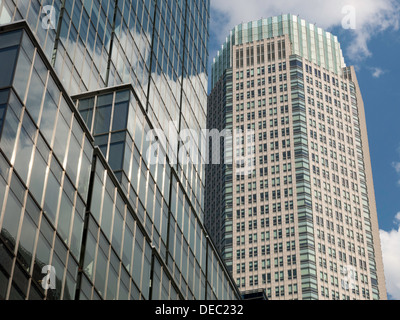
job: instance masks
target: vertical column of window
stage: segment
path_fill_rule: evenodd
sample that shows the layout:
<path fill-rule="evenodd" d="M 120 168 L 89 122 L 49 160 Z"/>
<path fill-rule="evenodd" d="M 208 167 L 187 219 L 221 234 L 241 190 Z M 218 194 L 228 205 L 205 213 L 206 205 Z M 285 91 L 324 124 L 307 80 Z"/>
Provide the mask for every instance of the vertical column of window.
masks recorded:
<path fill-rule="evenodd" d="M 300 266 L 301 264 L 302 299 L 318 299 L 318 292 L 316 272 L 314 232 L 310 180 L 309 158 L 308 147 L 306 114 L 304 88 L 303 64 L 298 56 L 292 56 L 290 62 L 291 91 L 293 120 L 293 131 L 296 173 L 297 205 L 298 215 Z"/>
<path fill-rule="evenodd" d="M 374 246 L 371 222 L 371 218 L 366 177 L 365 168 L 364 157 L 362 145 L 362 140 L 359 115 L 357 101 L 357 90 L 353 82 L 349 81 L 350 96 L 354 128 L 356 149 L 357 151 L 358 173 L 360 184 L 361 197 L 364 220 L 364 226 L 368 253 L 369 265 L 371 278 L 372 292 L 375 298 L 379 297 L 379 293 L 376 269 Z M 351 73 L 349 67 L 347 72 Z"/>
<path fill-rule="evenodd" d="M 281 41 L 280 39 L 277 43 L 278 51 L 278 60 L 281 60 L 282 58 L 282 52 Z"/>
<path fill-rule="evenodd" d="M 223 180 L 225 183 L 223 187 L 223 202 L 221 208 L 223 213 L 223 217 L 221 217 L 222 226 L 222 240 L 224 244 L 223 247 L 222 257 L 227 265 L 227 269 L 232 273 L 233 257 L 233 219 L 233 167 L 231 158 L 233 155 L 232 144 L 227 143 L 224 138 L 221 148 L 220 160 L 224 162 L 221 168 L 223 175 L 224 175 Z M 225 86 L 223 101 L 223 105 L 225 110 L 224 119 L 224 126 L 223 130 L 230 130 L 232 133 L 233 123 L 233 73 L 232 69 L 227 69 L 224 79 L 224 88 Z"/>

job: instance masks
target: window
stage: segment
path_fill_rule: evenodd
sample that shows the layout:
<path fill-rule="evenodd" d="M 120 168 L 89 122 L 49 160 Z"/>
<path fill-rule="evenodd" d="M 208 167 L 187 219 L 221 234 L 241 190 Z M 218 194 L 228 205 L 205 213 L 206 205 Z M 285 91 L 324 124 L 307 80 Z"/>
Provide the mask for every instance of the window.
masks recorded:
<path fill-rule="evenodd" d="M 109 95 L 99 96 L 98 99 L 97 106 L 95 116 L 94 130 L 94 134 L 105 133 L 110 131 L 110 123 L 112 107 L 112 94 L 107 94 Z"/>
<path fill-rule="evenodd" d="M 8 90 L 3 90 L 1 91 L 0 92 L 0 134 L 1 136 L 1 131 L 6 111 L 7 104 L 9 92 Z"/>
<path fill-rule="evenodd" d="M 115 102 L 113 118 L 112 131 L 124 130 L 127 126 L 128 113 L 129 107 L 129 91 L 125 91 L 121 92 L 118 92 L 116 96 L 116 100 Z"/>
<path fill-rule="evenodd" d="M 21 31 L 9 33 L 0 36 L 0 61 L 2 62 L 0 65 L 0 74 L 2 75 L 0 78 L 0 88 L 8 86 L 11 84 L 14 74 L 15 65 L 17 57 L 18 47 L 19 42 L 21 37 Z"/>

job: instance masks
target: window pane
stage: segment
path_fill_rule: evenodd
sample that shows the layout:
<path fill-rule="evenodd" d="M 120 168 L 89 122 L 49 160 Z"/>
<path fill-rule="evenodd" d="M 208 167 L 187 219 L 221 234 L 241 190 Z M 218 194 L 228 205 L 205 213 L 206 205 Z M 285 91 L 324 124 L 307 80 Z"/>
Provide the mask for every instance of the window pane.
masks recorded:
<path fill-rule="evenodd" d="M 112 220 L 113 208 L 113 202 L 111 198 L 108 194 L 109 193 L 105 192 L 104 195 L 103 207 L 102 214 L 101 226 L 104 231 L 105 235 L 110 239 L 111 224 Z"/>
<path fill-rule="evenodd" d="M 57 113 L 57 107 L 56 103 L 51 96 L 49 92 L 47 90 L 44 102 L 42 115 L 40 125 L 40 129 L 45 138 L 48 142 L 50 144 L 52 139 L 54 126 L 55 126 L 55 121 Z"/>
<path fill-rule="evenodd" d="M 15 167 L 22 180 L 26 183 L 29 167 L 31 161 L 31 157 L 33 148 L 33 142 L 27 132 L 22 127 L 20 134 L 17 149 L 17 154 L 15 162 Z"/>
<path fill-rule="evenodd" d="M 16 30 L 18 31 L 8 32 L 1 35 L 0 36 L 0 49 L 2 49 L 8 47 L 19 45 L 21 40 L 21 34 L 22 34 L 20 30 Z"/>
<path fill-rule="evenodd" d="M 31 262 L 32 260 L 32 256 L 35 240 L 37 228 L 28 214 L 25 214 L 22 226 L 19 244 L 18 254 L 21 261 L 22 261 L 26 271 L 30 271 Z"/>
<path fill-rule="evenodd" d="M 82 196 L 86 203 L 88 188 L 89 190 L 89 183 L 91 168 L 91 161 L 87 158 L 85 154 L 82 157 L 81 169 L 80 172 L 78 184 L 78 191 Z"/>
<path fill-rule="evenodd" d="M 17 64 L 16 72 L 13 85 L 15 89 L 21 100 L 24 100 L 27 87 L 27 83 L 29 78 L 30 71 L 32 63 L 30 59 L 27 56 L 24 51 L 20 51 L 19 58 Z"/>
<path fill-rule="evenodd" d="M 96 134 L 105 133 L 110 131 L 110 127 L 111 111 L 112 110 L 111 105 L 107 105 L 109 106 L 98 107 L 96 110 L 95 121 L 94 134 Z"/>
<path fill-rule="evenodd" d="M 22 205 L 20 203 L 17 199 L 13 192 L 9 191 L 8 197 L 2 225 L 1 234 L 10 246 L 14 248 L 20 221 Z"/>
<path fill-rule="evenodd" d="M 70 143 L 69 148 L 68 155 L 67 168 L 67 172 L 72 181 L 74 185 L 76 184 L 78 167 L 79 159 L 80 159 L 81 147 L 79 143 L 74 136 L 75 135 L 71 135 Z"/>
<path fill-rule="evenodd" d="M 0 82 L 0 88 L 5 87 L 11 85 L 14 73 L 15 65 L 17 57 L 17 55 L 18 47 L 10 47 L 12 48 L 8 48 L 0 49 L 0 75 L 1 73 Z"/>
<path fill-rule="evenodd" d="M 94 130 L 94 134 L 105 133 L 110 131 L 110 125 L 112 106 L 112 94 L 108 94 L 110 95 L 100 96 L 98 100 L 95 117 Z"/>
<path fill-rule="evenodd" d="M 79 214 L 77 210 L 75 210 L 75 212 L 73 220 L 73 226 L 70 244 L 71 251 L 75 257 L 77 260 L 80 256 L 81 245 L 83 230 L 83 221 Z"/>
<path fill-rule="evenodd" d="M 53 224 L 55 224 L 57 209 L 58 201 L 60 186 L 58 182 L 52 173 L 50 171 L 48 178 L 46 193 L 44 204 L 44 210 L 47 216 Z"/>
<path fill-rule="evenodd" d="M 57 123 L 55 139 L 53 148 L 56 155 L 60 162 L 63 163 L 64 161 L 65 154 L 66 148 L 66 142 L 68 138 L 69 132 L 69 127 L 68 125 L 61 114 L 59 114 Z"/>
<path fill-rule="evenodd" d="M 36 71 L 35 70 L 32 74 L 30 85 L 27 98 L 26 105 L 28 111 L 36 124 L 38 123 L 38 120 L 42 102 L 42 100 L 44 92 L 44 85 L 42 81 Z"/>
<path fill-rule="evenodd" d="M 1 138 L 0 146 L 4 153 L 5 153 L 9 160 L 11 160 L 12 155 L 14 148 L 15 141 L 17 134 L 19 123 L 19 121 L 14 112 L 13 113 L 11 109 L 7 113 Z"/>
<path fill-rule="evenodd" d="M 42 202 L 42 198 L 44 185 L 44 181 L 46 176 L 46 170 L 47 166 L 45 162 L 38 151 L 36 151 L 30 179 L 30 186 L 29 188 L 31 192 L 35 198 L 38 203 L 41 204 Z"/>
<path fill-rule="evenodd" d="M 90 132 L 92 128 L 92 119 L 94 104 L 94 98 L 91 98 L 89 99 L 80 100 L 79 103 L 78 109 L 82 117 L 89 129 Z"/>
<path fill-rule="evenodd" d="M 50 250 L 50 246 L 46 240 L 44 238 L 43 234 L 41 233 L 39 237 L 36 249 L 36 256 L 34 268 L 33 278 L 37 281 L 42 280 L 44 276 L 41 272 L 43 267 L 49 264 Z"/>
<path fill-rule="evenodd" d="M 114 171 L 121 170 L 122 168 L 122 163 L 124 151 L 124 145 L 125 145 L 124 141 L 120 141 L 122 142 L 111 143 L 110 145 L 109 160 L 109 164 Z"/>
<path fill-rule="evenodd" d="M 0 133 L 1 131 L 4 119 L 5 113 L 7 106 L 6 104 L 0 104 Z"/>
<path fill-rule="evenodd" d="M 5 300 L 7 292 L 8 287 L 8 283 L 9 279 L 8 276 L 6 276 L 0 269 L 0 300 Z"/>
<path fill-rule="evenodd" d="M 128 111 L 129 106 L 128 101 L 126 102 L 116 103 L 114 108 L 113 123 L 112 130 L 115 131 L 122 130 L 126 129 L 127 125 Z"/>
<path fill-rule="evenodd" d="M 63 193 L 59 212 L 58 225 L 57 229 L 59 232 L 63 241 L 68 245 L 70 227 L 73 208 L 73 206 L 71 202 L 64 192 Z"/>
<path fill-rule="evenodd" d="M 101 249 L 98 250 L 96 266 L 95 285 L 96 287 L 100 293 L 100 294 L 104 295 L 105 283 L 106 272 L 107 266 L 107 260 L 105 255 Z"/>

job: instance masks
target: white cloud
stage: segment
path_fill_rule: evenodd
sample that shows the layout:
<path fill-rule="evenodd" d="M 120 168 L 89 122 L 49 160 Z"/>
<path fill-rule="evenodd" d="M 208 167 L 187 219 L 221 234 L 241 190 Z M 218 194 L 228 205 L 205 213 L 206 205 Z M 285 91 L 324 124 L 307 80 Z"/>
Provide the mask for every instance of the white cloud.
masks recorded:
<path fill-rule="evenodd" d="M 400 162 L 393 162 L 392 165 L 395 169 L 397 173 L 400 173 Z"/>
<path fill-rule="evenodd" d="M 400 225 L 397 231 L 394 229 L 389 232 L 380 229 L 380 234 L 381 244 L 386 282 L 387 291 L 390 298 L 400 300 L 400 237 Z M 396 216 L 396 220 L 400 223 L 400 211 Z"/>
<path fill-rule="evenodd" d="M 377 34 L 383 31 L 391 28 L 395 30 L 399 30 L 400 12 L 400 3 L 396 0 L 333 0 L 329 1 L 313 0 L 236 0 L 211 0 L 211 33 L 218 43 L 222 44 L 232 28 L 238 24 L 272 16 L 288 13 L 296 15 L 311 23 L 315 23 L 319 27 L 329 30 L 330 28 L 343 26 L 343 22 L 349 13 L 345 8 L 354 8 L 355 18 L 355 29 L 349 29 L 353 36 L 353 40 L 347 49 L 347 53 L 351 60 L 355 61 L 359 61 L 371 55 L 368 45 L 368 41 Z"/>
<path fill-rule="evenodd" d="M 395 217 L 395 221 L 394 222 L 395 224 L 399 224 L 400 226 L 400 212 L 398 212 Z"/>
<path fill-rule="evenodd" d="M 396 172 L 400 175 L 400 162 L 393 162 L 392 165 Z M 398 180 L 398 184 L 400 185 L 400 180 Z"/>
<path fill-rule="evenodd" d="M 382 69 L 378 67 L 373 67 L 375 68 L 370 68 L 371 72 L 372 72 L 372 76 L 375 78 L 380 78 L 384 73 L 385 75 L 385 71 Z"/>

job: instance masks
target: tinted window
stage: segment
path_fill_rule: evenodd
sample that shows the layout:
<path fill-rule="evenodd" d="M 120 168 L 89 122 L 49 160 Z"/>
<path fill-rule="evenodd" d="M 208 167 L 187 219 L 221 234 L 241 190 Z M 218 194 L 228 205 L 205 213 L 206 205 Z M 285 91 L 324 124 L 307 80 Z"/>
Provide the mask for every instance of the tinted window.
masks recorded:
<path fill-rule="evenodd" d="M 0 82 L 0 88 L 5 87 L 11 85 L 14 73 L 15 65 L 17 57 L 17 55 L 18 47 L 8 47 L 10 48 L 6 48 L 0 49 L 0 75 L 1 73 Z"/>

